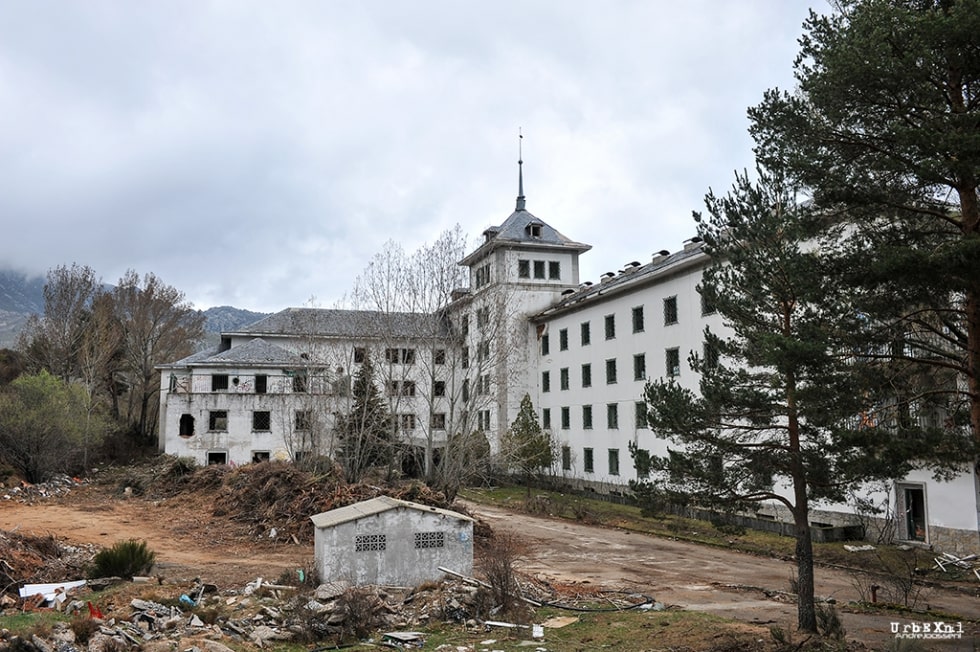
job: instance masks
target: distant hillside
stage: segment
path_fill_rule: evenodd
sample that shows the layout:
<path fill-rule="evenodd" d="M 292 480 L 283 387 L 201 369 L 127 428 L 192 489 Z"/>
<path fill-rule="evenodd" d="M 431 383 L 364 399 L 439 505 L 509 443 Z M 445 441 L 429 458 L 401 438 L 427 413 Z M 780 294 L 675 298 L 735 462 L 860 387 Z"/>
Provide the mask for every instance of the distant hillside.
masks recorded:
<path fill-rule="evenodd" d="M 10 348 L 16 345 L 18 335 L 31 314 L 41 314 L 44 309 L 43 288 L 46 280 L 42 277 L 28 277 L 23 274 L 7 270 L 0 270 L 0 348 Z M 237 329 L 255 322 L 267 316 L 267 314 L 226 306 L 218 306 L 202 311 L 206 318 L 205 329 L 207 333 L 214 334 Z"/>

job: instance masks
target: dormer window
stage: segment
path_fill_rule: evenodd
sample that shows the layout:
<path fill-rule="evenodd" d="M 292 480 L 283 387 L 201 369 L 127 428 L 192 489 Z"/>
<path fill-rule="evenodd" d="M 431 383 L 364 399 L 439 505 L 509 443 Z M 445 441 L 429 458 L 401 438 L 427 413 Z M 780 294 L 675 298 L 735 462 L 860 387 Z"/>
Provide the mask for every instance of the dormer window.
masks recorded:
<path fill-rule="evenodd" d="M 542 224 L 533 222 L 527 225 L 526 231 L 530 237 L 535 238 L 541 238 Z"/>

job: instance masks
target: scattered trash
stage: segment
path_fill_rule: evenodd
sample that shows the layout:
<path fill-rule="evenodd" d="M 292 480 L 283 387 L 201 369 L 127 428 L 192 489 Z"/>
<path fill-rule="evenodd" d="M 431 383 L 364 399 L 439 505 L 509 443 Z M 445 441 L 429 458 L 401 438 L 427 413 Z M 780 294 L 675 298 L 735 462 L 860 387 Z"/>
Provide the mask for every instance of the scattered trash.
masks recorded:
<path fill-rule="evenodd" d="M 56 583 L 36 584 L 28 584 L 19 589 L 19 594 L 21 598 L 32 598 L 38 595 L 42 595 L 44 601 L 59 604 L 64 603 L 67 598 L 68 591 L 86 585 L 86 580 L 73 581 Z"/>
<path fill-rule="evenodd" d="M 382 644 L 392 643 L 395 644 L 390 646 L 402 648 L 407 647 L 416 647 L 421 648 L 424 644 L 424 634 L 421 632 L 407 631 L 398 631 L 394 632 L 389 632 L 382 635 Z"/>
<path fill-rule="evenodd" d="M 935 567 L 944 572 L 949 572 L 947 566 L 954 566 L 971 572 L 980 580 L 980 564 L 978 564 L 978 555 L 974 554 L 958 557 L 950 553 L 943 553 L 938 557 L 934 557 Z"/>

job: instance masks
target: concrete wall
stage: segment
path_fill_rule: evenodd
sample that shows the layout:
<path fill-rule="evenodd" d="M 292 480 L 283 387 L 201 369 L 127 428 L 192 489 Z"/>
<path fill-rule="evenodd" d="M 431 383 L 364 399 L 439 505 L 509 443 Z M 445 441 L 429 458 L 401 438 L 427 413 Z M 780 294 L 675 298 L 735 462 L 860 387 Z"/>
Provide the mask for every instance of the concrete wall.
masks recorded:
<path fill-rule="evenodd" d="M 473 563 L 473 526 L 471 521 L 409 508 L 395 508 L 384 512 L 328 528 L 317 528 L 315 532 L 315 560 L 322 581 L 348 580 L 358 585 L 372 584 L 403 586 L 415 586 L 424 582 L 438 580 L 445 574 L 437 569 L 442 566 L 466 575 L 472 575 Z M 356 550 L 356 541 L 359 536 L 384 537 L 383 550 Z M 441 533 L 442 547 L 416 547 L 416 536 L 422 532 L 429 545 L 439 540 L 436 534 Z"/>

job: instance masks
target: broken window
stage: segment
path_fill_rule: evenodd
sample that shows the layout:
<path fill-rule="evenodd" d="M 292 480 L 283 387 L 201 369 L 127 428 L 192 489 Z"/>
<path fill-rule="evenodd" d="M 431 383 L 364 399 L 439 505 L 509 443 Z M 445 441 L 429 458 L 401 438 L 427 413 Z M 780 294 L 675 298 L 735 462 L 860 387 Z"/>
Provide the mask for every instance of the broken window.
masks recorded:
<path fill-rule="evenodd" d="M 582 377 L 582 387 L 585 388 L 591 387 L 592 383 L 591 370 L 591 365 L 592 364 L 588 363 L 583 364 L 581 369 Z"/>
<path fill-rule="evenodd" d="M 540 343 L 541 349 L 541 353 L 544 357 L 550 354 L 550 342 L 549 335 L 546 334 L 541 336 Z"/>
<path fill-rule="evenodd" d="M 255 393 L 259 394 L 263 394 L 267 393 L 267 389 L 268 379 L 267 375 L 255 375 Z"/>
<path fill-rule="evenodd" d="M 635 403 L 635 425 L 636 429 L 648 428 L 648 417 L 647 406 L 644 401 L 639 401 Z"/>
<path fill-rule="evenodd" d="M 364 535 L 356 535 L 355 540 L 355 552 L 376 551 L 382 551 L 386 550 L 386 534 L 366 534 Z"/>
<path fill-rule="evenodd" d="M 632 318 L 633 332 L 635 333 L 644 331 L 644 310 L 643 306 L 637 306 L 632 309 Z"/>
<path fill-rule="evenodd" d="M 646 379 L 645 354 L 641 353 L 634 355 L 634 380 L 641 381 Z"/>
<path fill-rule="evenodd" d="M 415 549 L 439 548 L 443 548 L 445 540 L 445 532 L 416 532 L 414 535 Z"/>
<path fill-rule="evenodd" d="M 568 445 L 564 445 L 561 447 L 562 469 L 566 471 L 571 470 L 571 450 Z"/>
<path fill-rule="evenodd" d="M 416 385 L 414 381 L 390 381 L 388 385 L 388 392 L 389 396 L 416 396 Z"/>
<path fill-rule="evenodd" d="M 405 413 L 399 415 L 399 422 L 400 430 L 406 432 L 415 430 L 416 426 L 416 415 L 413 413 Z"/>
<path fill-rule="evenodd" d="M 617 363 L 616 359 L 608 359 L 605 364 L 606 372 L 606 384 L 615 384 L 617 381 Z"/>
<path fill-rule="evenodd" d="M 184 437 L 190 437 L 194 435 L 195 418 L 189 414 L 184 414 L 180 416 L 179 425 L 179 436 Z"/>
<path fill-rule="evenodd" d="M 270 451 L 253 451 L 251 459 L 252 463 L 258 463 L 266 461 L 270 461 L 271 458 Z"/>
<path fill-rule="evenodd" d="M 434 381 L 433 386 L 433 397 L 444 397 L 446 394 L 446 385 L 445 381 L 438 380 L 440 381 Z"/>
<path fill-rule="evenodd" d="M 212 374 L 211 379 L 211 391 L 215 392 L 218 391 L 226 391 L 229 387 L 229 376 L 226 374 Z"/>
<path fill-rule="evenodd" d="M 433 361 L 435 365 L 444 365 L 446 361 L 446 349 L 435 349 L 433 356 Z"/>
<path fill-rule="evenodd" d="M 485 328 L 489 322 L 489 308 L 484 307 L 480 308 L 476 311 L 476 319 L 478 328 Z"/>
<path fill-rule="evenodd" d="M 519 278 L 530 278 L 530 262 L 527 260 L 518 260 L 518 274 Z"/>
<path fill-rule="evenodd" d="M 214 431 L 227 431 L 228 421 L 228 413 L 224 410 L 218 410 L 209 412 L 209 430 Z"/>
<path fill-rule="evenodd" d="M 587 473 L 594 473 L 594 452 L 592 448 L 583 448 L 583 470 Z"/>
<path fill-rule="evenodd" d="M 308 431 L 312 429 L 313 420 L 312 413 L 308 410 L 297 410 L 295 413 L 295 418 L 294 422 L 296 431 Z"/>
<path fill-rule="evenodd" d="M 570 407 L 563 406 L 560 411 L 561 427 L 564 431 L 570 428 Z"/>
<path fill-rule="evenodd" d="M 560 390 L 569 390 L 570 379 L 569 368 L 560 368 Z"/>
<path fill-rule="evenodd" d="M 559 346 L 560 350 L 564 351 L 568 349 L 569 345 L 568 332 L 567 328 L 565 329 L 560 329 L 559 334 Z"/>
<path fill-rule="evenodd" d="M 533 262 L 534 276 L 535 279 L 545 279 L 545 261 L 537 260 Z"/>
<path fill-rule="evenodd" d="M 292 388 L 294 393 L 305 393 L 308 389 L 308 379 L 305 372 L 296 372 L 292 378 Z"/>
<path fill-rule="evenodd" d="M 618 429 L 618 404 L 614 403 L 607 404 L 607 429 Z"/>
<path fill-rule="evenodd" d="M 584 405 L 582 409 L 583 429 L 590 430 L 593 428 L 593 418 L 592 405 Z"/>
<path fill-rule="evenodd" d="M 581 333 L 581 345 L 586 346 L 590 344 L 591 340 L 591 333 L 590 322 L 583 322 L 580 327 Z"/>
<path fill-rule="evenodd" d="M 609 475 L 619 475 L 620 472 L 619 467 L 619 449 L 608 449 L 608 471 Z"/>
<path fill-rule="evenodd" d="M 666 375 L 670 377 L 675 377 L 680 375 L 680 357 L 678 348 L 671 348 L 665 350 Z"/>
<path fill-rule="evenodd" d="M 550 408 L 542 408 L 542 428 L 547 429 L 551 429 L 551 412 Z"/>
<path fill-rule="evenodd" d="M 415 363 L 415 357 L 416 353 L 415 349 L 405 348 L 389 348 L 385 350 L 386 362 L 393 364 L 400 364 L 411 365 Z"/>
<path fill-rule="evenodd" d="M 489 264 L 485 264 L 475 270 L 474 280 L 476 289 L 482 287 L 490 282 L 491 270 Z"/>
<path fill-rule="evenodd" d="M 354 347 L 353 352 L 353 359 L 354 363 L 359 364 L 363 363 L 365 358 L 366 352 L 365 347 Z"/>
<path fill-rule="evenodd" d="M 609 340 L 615 338 L 615 315 L 607 315 L 604 319 L 605 335 L 605 339 Z"/>
<path fill-rule="evenodd" d="M 663 300 L 664 320 L 665 325 L 677 324 L 678 320 L 677 296 L 671 296 L 673 297 L 668 297 Z"/>
<path fill-rule="evenodd" d="M 549 279 L 554 280 L 560 280 L 560 263 L 556 261 L 549 261 L 548 264 Z"/>
<path fill-rule="evenodd" d="M 252 431 L 271 431 L 271 411 L 253 411 L 253 418 Z"/>
<path fill-rule="evenodd" d="M 226 451 L 208 451 L 206 460 L 208 465 L 220 465 L 227 464 L 227 455 L 228 455 Z"/>
<path fill-rule="evenodd" d="M 431 428 L 435 430 L 445 430 L 446 426 L 446 413 L 435 413 L 431 415 Z"/>

